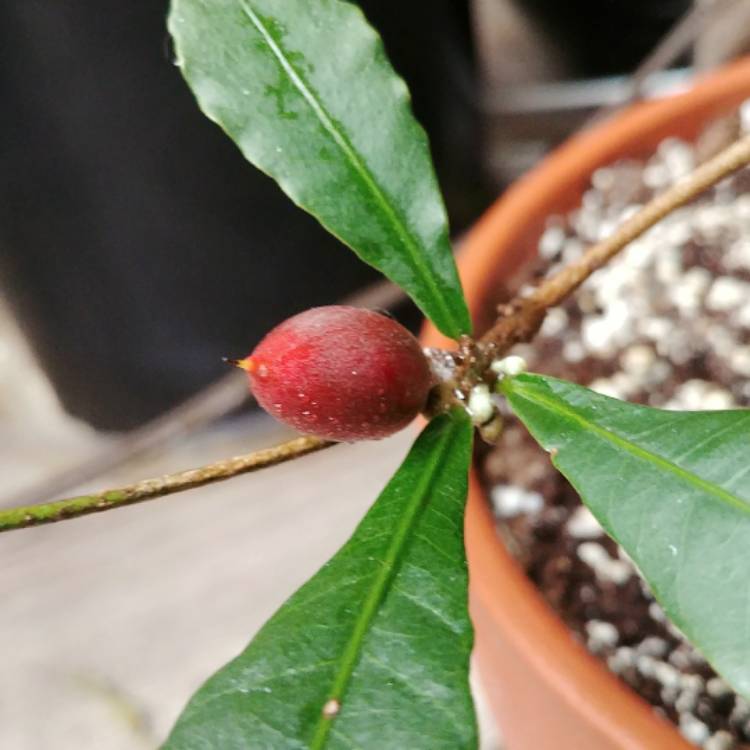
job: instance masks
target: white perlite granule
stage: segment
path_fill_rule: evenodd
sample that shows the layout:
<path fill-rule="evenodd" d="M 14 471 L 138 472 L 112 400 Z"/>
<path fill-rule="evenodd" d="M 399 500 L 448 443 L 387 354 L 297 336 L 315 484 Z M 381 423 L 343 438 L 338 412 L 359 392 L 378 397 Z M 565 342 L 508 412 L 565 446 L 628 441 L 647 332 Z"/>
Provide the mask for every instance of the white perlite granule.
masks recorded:
<path fill-rule="evenodd" d="M 679 728 L 686 740 L 700 746 L 708 740 L 710 736 L 710 730 L 706 725 L 692 714 L 686 712 L 679 715 Z"/>
<path fill-rule="evenodd" d="M 580 559 L 592 568 L 597 578 L 602 581 L 622 584 L 629 580 L 633 572 L 633 568 L 630 564 L 623 560 L 612 558 L 603 546 L 595 542 L 584 542 L 578 546 L 577 553 Z"/>
<path fill-rule="evenodd" d="M 566 524 L 568 532 L 572 537 L 580 539 L 594 539 L 602 536 L 604 532 L 601 526 L 589 509 L 585 506 L 581 505 L 571 515 Z"/>
<path fill-rule="evenodd" d="M 586 280 L 573 300 L 551 311 L 537 339 L 537 352 L 546 352 L 545 341 L 554 346 L 566 367 L 589 361 L 606 363 L 617 357 L 620 371 L 594 374 L 586 384 L 601 393 L 620 399 L 637 399 L 645 393 L 651 405 L 676 409 L 733 409 L 750 391 L 750 195 L 738 193 L 742 173 L 726 181 L 696 204 L 674 211 Z M 597 170 L 579 208 L 565 218 L 554 218 L 540 240 L 540 254 L 547 261 L 549 274 L 580 257 L 588 244 L 608 235 L 650 197 L 651 193 L 673 184 L 695 160 L 692 145 L 673 138 L 663 142 L 643 170 L 625 162 Z M 715 370 L 719 363 L 735 376 L 731 387 L 696 388 L 695 384 L 689 385 L 686 393 L 671 393 L 674 378 L 696 361 L 706 363 Z M 723 266 L 704 267 L 698 255 L 705 250 L 709 258 L 723 258 Z M 529 357 L 530 370 L 550 371 L 534 352 Z"/>
<path fill-rule="evenodd" d="M 587 641 L 587 647 L 594 653 L 598 653 L 605 649 L 614 648 L 617 644 L 619 640 L 619 633 L 616 627 L 610 623 L 599 620 L 591 620 L 586 623 Z"/>
<path fill-rule="evenodd" d="M 543 497 L 538 493 L 528 491 L 512 485 L 497 485 L 491 489 L 491 500 L 496 514 L 501 518 L 511 518 L 523 514 L 534 514 L 539 512 L 544 504 Z"/>

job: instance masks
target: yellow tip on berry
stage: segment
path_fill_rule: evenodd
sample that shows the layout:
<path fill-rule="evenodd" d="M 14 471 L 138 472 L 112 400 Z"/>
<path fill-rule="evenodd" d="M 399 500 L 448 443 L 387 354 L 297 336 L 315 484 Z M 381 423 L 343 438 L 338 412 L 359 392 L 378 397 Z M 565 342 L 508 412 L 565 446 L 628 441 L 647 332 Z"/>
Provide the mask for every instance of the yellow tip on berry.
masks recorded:
<path fill-rule="evenodd" d="M 257 366 L 256 361 L 250 356 L 243 359 L 239 359 L 223 358 L 223 360 L 229 364 L 237 367 L 249 373 L 254 372 Z"/>

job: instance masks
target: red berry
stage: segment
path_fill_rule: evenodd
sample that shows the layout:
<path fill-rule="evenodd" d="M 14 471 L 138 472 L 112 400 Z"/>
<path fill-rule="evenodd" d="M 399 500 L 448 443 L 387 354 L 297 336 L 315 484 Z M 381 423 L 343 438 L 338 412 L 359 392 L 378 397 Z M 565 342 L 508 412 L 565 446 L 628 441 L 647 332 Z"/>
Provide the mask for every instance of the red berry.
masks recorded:
<path fill-rule="evenodd" d="M 343 306 L 325 306 L 311 309 L 286 320 L 266 335 L 249 357 L 236 363 L 248 372 L 252 391 L 260 404 L 271 414 L 301 432 L 339 441 L 382 438 L 406 426 L 424 408 L 432 380 L 429 366 L 417 340 L 397 322 L 381 314 L 367 310 Z"/>

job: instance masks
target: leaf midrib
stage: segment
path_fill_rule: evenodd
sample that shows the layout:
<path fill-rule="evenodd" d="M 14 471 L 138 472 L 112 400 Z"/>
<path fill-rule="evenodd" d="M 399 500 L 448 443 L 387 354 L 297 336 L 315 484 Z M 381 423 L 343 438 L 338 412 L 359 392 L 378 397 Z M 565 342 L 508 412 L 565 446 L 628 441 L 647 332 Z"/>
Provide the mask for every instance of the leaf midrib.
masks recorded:
<path fill-rule="evenodd" d="M 241 9 L 255 27 L 278 62 L 281 68 L 337 145 L 351 164 L 389 220 L 407 251 L 414 268 L 422 278 L 447 320 L 451 321 L 455 328 L 461 332 L 463 326 L 453 316 L 428 267 L 423 260 L 419 245 L 410 234 L 402 219 L 397 214 L 365 163 L 361 160 L 345 133 L 338 128 L 330 114 L 306 84 L 301 73 L 297 70 L 280 44 L 246 0 L 240 0 Z"/>
<path fill-rule="evenodd" d="M 388 586 L 398 568 L 398 560 L 416 522 L 420 516 L 423 500 L 429 491 L 435 476 L 456 433 L 458 425 L 454 422 L 446 431 L 430 454 L 429 462 L 421 474 L 412 496 L 394 531 L 379 572 L 373 581 L 353 628 L 350 639 L 342 654 L 340 667 L 334 678 L 331 689 L 326 700 L 334 699 L 342 703 L 344 696 L 360 654 L 362 644 L 369 631 Z M 319 750 L 323 748 L 334 719 L 325 719 L 320 715 L 310 746 L 311 750 Z"/>
<path fill-rule="evenodd" d="M 518 379 L 509 379 L 503 385 L 504 391 L 518 395 L 533 403 L 542 405 L 552 412 L 569 419 L 614 445 L 626 451 L 639 460 L 655 465 L 685 482 L 713 496 L 724 503 L 744 512 L 750 514 L 750 507 L 745 501 L 717 485 L 655 453 L 632 442 L 628 439 L 583 417 L 582 415 L 557 401 L 538 392 L 533 385 L 529 389 Z M 554 455 L 552 461 L 556 464 Z"/>

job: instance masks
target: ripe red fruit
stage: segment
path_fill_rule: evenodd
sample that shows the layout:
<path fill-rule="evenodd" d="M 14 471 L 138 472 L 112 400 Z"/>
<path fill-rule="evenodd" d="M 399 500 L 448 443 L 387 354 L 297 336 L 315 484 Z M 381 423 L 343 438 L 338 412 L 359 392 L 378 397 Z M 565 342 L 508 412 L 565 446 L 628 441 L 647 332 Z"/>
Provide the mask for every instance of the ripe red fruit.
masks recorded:
<path fill-rule="evenodd" d="M 236 363 L 248 372 L 251 388 L 259 403 L 271 414 L 301 432 L 339 441 L 382 438 L 406 426 L 424 408 L 432 381 L 429 365 L 417 340 L 396 321 L 373 311 L 343 306 L 325 306 L 311 309 L 286 320 L 266 335 L 249 357 Z"/>

